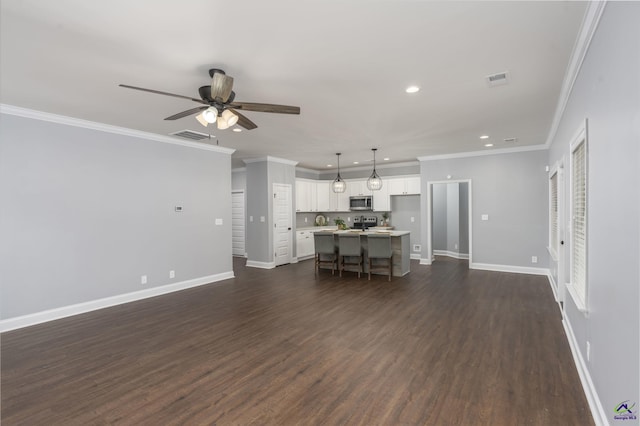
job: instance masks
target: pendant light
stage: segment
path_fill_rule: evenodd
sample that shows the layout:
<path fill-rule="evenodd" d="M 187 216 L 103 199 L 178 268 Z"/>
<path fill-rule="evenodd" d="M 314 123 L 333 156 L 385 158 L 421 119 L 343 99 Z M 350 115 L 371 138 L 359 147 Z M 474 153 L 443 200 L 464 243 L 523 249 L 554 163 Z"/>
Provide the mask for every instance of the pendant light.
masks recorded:
<path fill-rule="evenodd" d="M 373 154 L 374 154 L 373 167 L 373 171 L 372 175 L 368 178 L 367 183 L 367 185 L 368 189 L 373 191 L 380 190 L 382 187 L 382 180 L 378 174 L 377 173 L 375 167 L 375 154 L 377 150 L 377 148 L 372 148 Z"/>
<path fill-rule="evenodd" d="M 346 188 L 346 182 L 341 178 L 340 174 L 339 157 L 342 153 L 336 153 L 337 157 L 338 171 L 336 179 L 333 181 L 332 185 L 332 189 L 334 193 L 341 193 L 345 192 Z"/>

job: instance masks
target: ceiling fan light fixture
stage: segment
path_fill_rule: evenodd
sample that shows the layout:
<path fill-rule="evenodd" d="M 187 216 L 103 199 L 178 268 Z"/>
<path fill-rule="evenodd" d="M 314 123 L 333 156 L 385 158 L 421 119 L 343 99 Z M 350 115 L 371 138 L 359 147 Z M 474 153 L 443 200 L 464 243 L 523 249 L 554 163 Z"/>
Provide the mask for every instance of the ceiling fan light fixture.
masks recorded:
<path fill-rule="evenodd" d="M 200 113 L 195 117 L 198 121 L 201 124 L 205 127 L 207 127 L 209 123 L 203 116 L 203 113 Z"/>
<path fill-rule="evenodd" d="M 218 116 L 218 112 L 216 108 L 212 106 L 202 112 L 202 115 L 205 121 L 209 123 L 214 123 L 216 120 Z"/>
<path fill-rule="evenodd" d="M 238 121 L 239 117 L 231 111 L 229 110 L 224 110 L 222 113 L 222 117 L 226 122 L 228 126 L 229 127 L 235 125 Z"/>
<path fill-rule="evenodd" d="M 229 126 L 226 120 L 221 116 L 217 118 L 217 128 L 221 130 L 224 130 L 228 128 Z"/>
<path fill-rule="evenodd" d="M 337 168 L 338 172 L 336 177 L 332 183 L 332 189 L 334 193 L 344 193 L 346 189 L 346 182 L 341 178 L 340 173 L 339 161 L 339 157 L 342 153 L 336 153 L 337 159 Z"/>
<path fill-rule="evenodd" d="M 383 182 L 379 175 L 377 173 L 375 167 L 375 154 L 377 150 L 377 148 L 372 148 L 372 149 L 374 156 L 373 162 L 374 162 L 373 170 L 372 175 L 368 178 L 367 182 L 367 186 L 369 190 L 374 191 L 380 190 L 382 187 Z"/>

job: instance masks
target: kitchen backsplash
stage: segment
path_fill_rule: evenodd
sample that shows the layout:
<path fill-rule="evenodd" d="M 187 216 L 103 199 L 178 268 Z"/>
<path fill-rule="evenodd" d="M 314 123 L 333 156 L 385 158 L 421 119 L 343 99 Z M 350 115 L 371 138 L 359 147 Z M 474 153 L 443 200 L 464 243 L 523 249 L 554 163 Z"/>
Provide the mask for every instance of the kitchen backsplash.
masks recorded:
<path fill-rule="evenodd" d="M 351 227 L 353 223 L 354 218 L 362 216 L 370 217 L 374 216 L 377 217 L 377 223 L 380 224 L 383 219 L 382 217 L 382 213 L 366 212 L 361 213 L 355 212 L 333 212 L 329 213 L 296 213 L 296 228 L 303 228 L 315 226 L 316 217 L 320 214 L 327 218 L 327 225 L 335 225 L 334 219 L 339 218 L 343 219 L 348 226 Z M 392 225 L 392 216 L 390 213 L 389 221 Z"/>

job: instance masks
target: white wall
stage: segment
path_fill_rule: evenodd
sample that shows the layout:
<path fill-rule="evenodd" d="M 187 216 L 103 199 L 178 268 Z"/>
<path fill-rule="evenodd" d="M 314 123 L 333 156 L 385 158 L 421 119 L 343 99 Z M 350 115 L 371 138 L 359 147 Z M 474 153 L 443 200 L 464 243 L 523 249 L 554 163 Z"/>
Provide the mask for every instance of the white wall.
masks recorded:
<path fill-rule="evenodd" d="M 0 250 L 1 292 L 0 319 L 19 317 L 191 280 L 196 280 L 223 274 L 232 275 L 231 240 L 231 150 L 199 149 L 136 137 L 2 113 L 0 131 Z M 141 275 L 147 275 L 148 282 L 144 287 L 141 283 Z M 229 226 L 215 226 L 217 217 Z M 178 204 L 184 208 L 181 214 L 173 210 Z M 169 279 L 169 270 L 175 270 L 175 278 Z"/>
<path fill-rule="evenodd" d="M 575 83 L 550 149 L 548 159 L 550 165 L 565 157 L 565 169 L 569 177 L 569 142 L 584 120 L 588 118 L 588 265 L 587 269 L 588 291 L 588 313 L 579 312 L 571 296 L 567 294 L 565 302 L 565 321 L 570 333 L 574 335 L 576 346 L 592 384 L 590 388 L 599 408 L 598 415 L 603 423 L 633 425 L 639 425 L 638 420 L 618 421 L 613 418 L 613 408 L 625 399 L 640 405 L 639 385 L 639 371 L 640 223 L 640 71 L 640 2 L 608 2 L 606 6 Z M 570 182 L 567 177 L 565 188 L 568 199 Z M 587 343 L 590 343 L 590 355 L 587 359 Z M 566 237 L 567 250 L 571 240 Z M 552 270 L 557 265 L 552 261 Z"/>

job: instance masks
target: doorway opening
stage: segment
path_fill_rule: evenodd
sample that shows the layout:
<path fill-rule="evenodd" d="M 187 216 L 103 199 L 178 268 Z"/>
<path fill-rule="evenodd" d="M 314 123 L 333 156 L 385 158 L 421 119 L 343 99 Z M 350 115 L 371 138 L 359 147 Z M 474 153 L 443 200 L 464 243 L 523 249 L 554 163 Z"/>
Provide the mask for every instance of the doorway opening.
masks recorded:
<path fill-rule="evenodd" d="M 446 256 L 458 259 L 469 259 L 469 266 L 472 262 L 472 189 L 471 180 L 449 180 L 445 181 L 435 181 L 427 183 L 427 226 L 430 231 L 427 243 L 427 264 L 431 264 L 438 256 Z"/>

